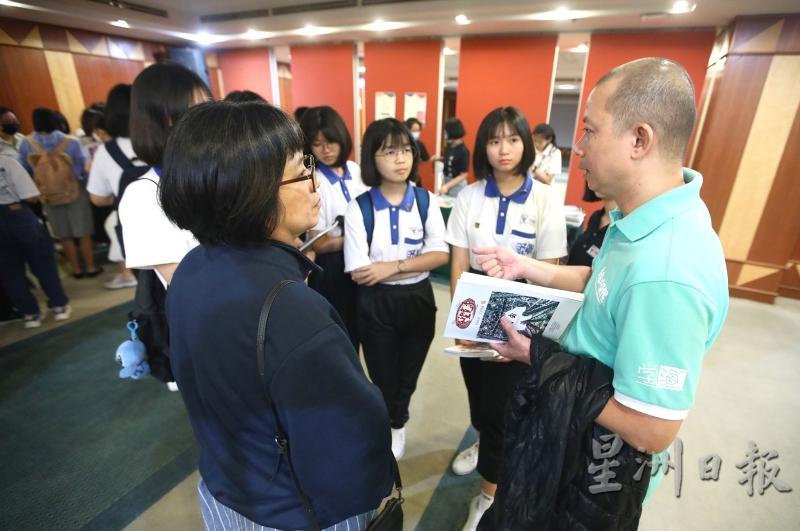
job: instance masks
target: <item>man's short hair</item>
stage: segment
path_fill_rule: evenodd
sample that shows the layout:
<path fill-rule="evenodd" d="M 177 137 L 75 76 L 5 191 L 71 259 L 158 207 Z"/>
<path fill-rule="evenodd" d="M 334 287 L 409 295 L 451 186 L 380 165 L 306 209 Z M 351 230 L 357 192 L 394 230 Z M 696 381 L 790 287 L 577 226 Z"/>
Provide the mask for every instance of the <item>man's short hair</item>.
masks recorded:
<path fill-rule="evenodd" d="M 660 154 L 666 159 L 682 160 L 696 120 L 695 93 L 691 79 L 683 66 L 676 62 L 662 58 L 651 57 L 637 60 L 616 67 L 600 79 L 596 86 L 611 81 L 617 81 L 616 89 L 606 100 L 606 111 L 612 115 L 616 133 L 620 134 L 638 122 L 647 123 L 654 129 Z"/>

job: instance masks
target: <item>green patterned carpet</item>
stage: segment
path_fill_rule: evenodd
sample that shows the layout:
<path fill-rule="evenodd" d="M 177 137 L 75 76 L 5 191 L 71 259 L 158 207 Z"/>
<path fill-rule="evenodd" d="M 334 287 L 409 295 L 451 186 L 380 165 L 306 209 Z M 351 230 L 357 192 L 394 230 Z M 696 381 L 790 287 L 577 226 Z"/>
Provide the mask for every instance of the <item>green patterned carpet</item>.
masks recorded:
<path fill-rule="evenodd" d="M 190 426 L 180 397 L 152 378 L 143 381 L 119 380 L 114 355 L 117 345 L 126 338 L 125 321 L 130 305 L 126 304 L 0 349 L 0 476 L 0 529 L 118 529 L 124 527 L 196 468 L 197 452 Z"/>

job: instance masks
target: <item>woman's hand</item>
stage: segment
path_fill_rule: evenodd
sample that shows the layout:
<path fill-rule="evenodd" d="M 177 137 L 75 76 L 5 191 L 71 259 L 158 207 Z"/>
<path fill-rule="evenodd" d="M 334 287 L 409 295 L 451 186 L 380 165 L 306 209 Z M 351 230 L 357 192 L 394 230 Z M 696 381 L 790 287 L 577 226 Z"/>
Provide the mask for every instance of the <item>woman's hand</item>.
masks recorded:
<path fill-rule="evenodd" d="M 360 285 L 372 286 L 398 273 L 397 262 L 377 262 L 352 271 L 351 276 L 354 282 Z"/>
<path fill-rule="evenodd" d="M 526 277 L 528 258 L 521 256 L 506 248 L 500 247 L 486 247 L 482 248 L 474 248 L 473 252 L 480 267 L 488 276 L 508 280 L 514 280 Z"/>

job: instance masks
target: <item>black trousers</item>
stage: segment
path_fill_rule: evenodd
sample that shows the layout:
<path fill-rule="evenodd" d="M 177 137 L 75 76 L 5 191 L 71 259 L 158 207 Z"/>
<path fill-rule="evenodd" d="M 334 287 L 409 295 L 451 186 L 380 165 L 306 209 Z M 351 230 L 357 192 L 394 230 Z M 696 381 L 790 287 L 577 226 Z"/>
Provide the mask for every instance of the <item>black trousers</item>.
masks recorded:
<path fill-rule="evenodd" d="M 411 397 L 416 388 L 418 378 L 434 336 L 436 308 L 430 280 L 426 279 L 417 283 L 408 285 L 379 285 L 371 287 L 359 287 L 357 301 L 360 334 L 366 363 L 370 378 L 381 390 L 388 410 L 392 428 L 398 429 L 403 427 L 409 418 L 408 410 Z"/>
<path fill-rule="evenodd" d="M 339 252 L 327 253 L 317 255 L 316 262 L 324 271 L 320 273 L 312 273 L 308 282 L 309 286 L 327 299 L 340 316 L 346 328 L 350 339 L 357 353 L 360 345 L 357 315 L 356 314 L 356 291 L 357 285 L 352 280 L 349 274 L 344 272 L 344 257 L 343 252 Z"/>
<path fill-rule="evenodd" d="M 461 358 L 460 363 L 463 377 L 467 388 L 471 423 L 480 434 L 478 465 L 478 472 L 486 481 L 497 483 L 502 458 L 503 440 L 505 428 L 506 407 L 516 385 L 530 368 L 521 362 L 499 362 L 483 361 L 473 358 Z"/>

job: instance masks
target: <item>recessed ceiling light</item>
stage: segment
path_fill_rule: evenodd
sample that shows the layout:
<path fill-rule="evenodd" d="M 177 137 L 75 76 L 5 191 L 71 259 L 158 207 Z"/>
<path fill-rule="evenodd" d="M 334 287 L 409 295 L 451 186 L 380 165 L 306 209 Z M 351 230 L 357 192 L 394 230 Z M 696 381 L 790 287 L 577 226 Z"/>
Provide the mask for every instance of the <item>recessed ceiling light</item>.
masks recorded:
<path fill-rule="evenodd" d="M 445 47 L 443 50 L 443 54 L 447 56 L 450 56 L 458 54 L 458 51 L 452 49 L 448 47 Z"/>
<path fill-rule="evenodd" d="M 401 28 L 406 25 L 402 23 L 385 21 L 378 19 L 371 23 L 366 25 L 366 29 L 370 31 L 382 32 L 383 31 L 389 31 Z"/>
<path fill-rule="evenodd" d="M 230 36 L 212 34 L 202 31 L 194 34 L 178 32 L 173 34 L 179 37 L 190 40 L 204 46 L 229 40 Z"/>
<path fill-rule="evenodd" d="M 296 33 L 301 35 L 308 36 L 313 36 L 322 35 L 331 32 L 327 29 L 309 24 L 296 31 Z"/>
<path fill-rule="evenodd" d="M 117 27 L 124 28 L 129 28 L 130 26 L 128 22 L 122 19 L 119 19 L 114 21 L 110 22 L 110 25 Z"/>
<path fill-rule="evenodd" d="M 674 3 L 669 13 L 676 14 L 684 14 L 692 12 L 697 8 L 696 3 L 691 3 L 687 1 L 683 0 L 679 0 Z"/>
<path fill-rule="evenodd" d="M 242 38 L 249 40 L 259 40 L 269 38 L 273 36 L 274 34 L 270 32 L 256 30 L 252 29 L 248 29 L 243 35 L 242 33 Z"/>
<path fill-rule="evenodd" d="M 563 6 L 555 10 L 537 13 L 521 17 L 524 19 L 546 21 L 556 21 L 573 20 L 598 16 L 602 16 L 604 12 L 595 10 L 594 11 L 586 10 L 571 10 Z"/>
<path fill-rule="evenodd" d="M 460 25 L 465 25 L 470 24 L 470 20 L 467 16 L 463 14 L 460 14 L 455 17 L 455 22 Z"/>
<path fill-rule="evenodd" d="M 556 88 L 560 90 L 575 90 L 577 87 L 577 85 L 569 83 L 560 83 L 556 85 Z"/>
<path fill-rule="evenodd" d="M 569 52 L 576 53 L 586 53 L 590 50 L 586 43 L 582 43 L 572 48 L 568 49 Z"/>

